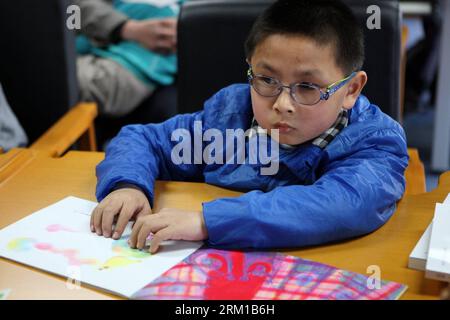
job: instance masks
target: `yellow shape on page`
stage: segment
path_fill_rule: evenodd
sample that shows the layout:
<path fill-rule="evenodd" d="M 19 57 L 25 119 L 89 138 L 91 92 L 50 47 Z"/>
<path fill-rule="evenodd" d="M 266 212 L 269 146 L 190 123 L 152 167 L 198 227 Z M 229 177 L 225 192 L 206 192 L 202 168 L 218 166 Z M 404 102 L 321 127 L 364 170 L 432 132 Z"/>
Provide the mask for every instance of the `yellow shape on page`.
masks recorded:
<path fill-rule="evenodd" d="M 139 260 L 121 256 L 114 256 L 106 261 L 99 269 L 100 271 L 114 268 L 127 266 L 131 264 L 134 264 L 142 262 L 142 260 Z"/>

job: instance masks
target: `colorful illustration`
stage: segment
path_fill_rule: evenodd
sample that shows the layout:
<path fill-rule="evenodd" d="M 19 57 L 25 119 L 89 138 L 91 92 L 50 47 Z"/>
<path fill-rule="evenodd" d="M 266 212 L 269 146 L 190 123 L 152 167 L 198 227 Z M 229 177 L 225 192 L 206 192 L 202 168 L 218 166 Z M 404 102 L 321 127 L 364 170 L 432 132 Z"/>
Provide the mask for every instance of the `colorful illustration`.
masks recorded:
<path fill-rule="evenodd" d="M 12 240 L 8 243 L 7 248 L 8 250 L 21 251 L 27 251 L 32 249 L 34 244 L 36 241 L 35 239 L 29 238 L 19 238 Z"/>
<path fill-rule="evenodd" d="M 100 270 L 104 270 L 114 268 L 127 266 L 128 265 L 142 262 L 142 260 L 132 259 L 126 257 L 120 256 L 114 256 L 106 261 L 99 269 Z"/>
<path fill-rule="evenodd" d="M 82 283 L 127 297 L 131 297 L 134 293 L 181 261 L 201 246 L 202 242 L 192 242 L 180 241 L 172 243 L 168 251 L 163 249 L 156 255 L 151 255 L 147 249 L 143 250 L 131 249 L 127 243 L 131 225 L 127 225 L 123 237 L 118 240 L 98 236 L 90 231 L 90 213 L 99 203 L 69 196 L 47 207 L 43 208 L 0 230 L 0 257 L 1 257 L 63 277 L 80 279 Z"/>
<path fill-rule="evenodd" d="M 71 228 L 58 224 L 53 224 L 46 227 L 46 231 L 51 232 L 58 232 L 62 231 L 69 232 L 79 232 Z"/>
<path fill-rule="evenodd" d="M 79 253 L 78 250 L 72 249 L 61 249 L 55 248 L 51 243 L 38 242 L 37 240 L 30 238 L 18 238 L 9 242 L 7 246 L 8 250 L 21 251 L 27 251 L 33 249 L 33 248 L 42 251 L 46 251 L 55 254 L 63 255 L 67 260 L 67 261 L 70 266 L 93 265 L 97 265 L 98 261 L 95 259 L 84 259 L 78 257 Z"/>
<path fill-rule="evenodd" d="M 70 266 L 93 265 L 97 265 L 98 261 L 95 259 L 89 258 L 87 259 L 79 258 L 79 251 L 74 249 L 59 249 L 48 243 L 36 243 L 35 248 L 39 250 L 46 251 L 50 252 L 50 253 L 63 255 L 67 260 L 67 261 Z"/>
<path fill-rule="evenodd" d="M 136 299 L 197 299 L 206 300 L 229 299 L 273 299 L 292 300 L 315 299 L 349 300 L 358 299 L 390 300 L 399 298 L 406 288 L 403 284 L 382 280 L 380 289 L 370 289 L 367 284 L 368 280 L 367 276 L 343 270 L 327 265 L 277 253 L 246 252 L 228 251 L 210 249 L 200 249 L 172 268 L 132 296 Z"/>
<path fill-rule="evenodd" d="M 128 244 L 128 237 L 118 240 L 114 240 L 112 243 L 112 252 L 118 255 L 113 256 L 102 263 L 95 259 L 87 259 L 79 258 L 79 251 L 75 249 L 59 249 L 48 243 L 39 242 L 35 239 L 31 238 L 18 238 L 10 241 L 7 246 L 8 250 L 21 251 L 27 251 L 33 249 L 50 252 L 50 253 L 63 255 L 70 266 L 79 266 L 84 265 L 99 266 L 97 270 L 106 270 L 114 268 L 123 267 L 128 265 L 142 262 L 142 260 L 151 256 L 149 252 L 130 248 Z M 55 224 L 46 228 L 47 231 L 52 232 L 62 231 L 77 232 L 60 225 Z"/>
<path fill-rule="evenodd" d="M 119 240 L 113 241 L 112 246 L 112 251 L 118 254 L 118 256 L 115 256 L 107 260 L 98 270 L 104 270 L 113 268 L 122 267 L 132 264 L 141 263 L 143 259 L 150 257 L 152 255 L 147 251 L 142 251 L 137 249 L 133 249 L 129 247 L 128 242 L 129 237 L 125 237 Z"/>
<path fill-rule="evenodd" d="M 129 244 L 128 243 L 128 237 L 124 237 L 124 238 L 114 241 L 112 245 L 112 251 L 122 256 L 126 256 L 128 257 L 141 259 L 142 258 L 147 258 L 151 256 L 150 252 L 147 249 L 147 251 L 135 249 L 130 248 Z"/>

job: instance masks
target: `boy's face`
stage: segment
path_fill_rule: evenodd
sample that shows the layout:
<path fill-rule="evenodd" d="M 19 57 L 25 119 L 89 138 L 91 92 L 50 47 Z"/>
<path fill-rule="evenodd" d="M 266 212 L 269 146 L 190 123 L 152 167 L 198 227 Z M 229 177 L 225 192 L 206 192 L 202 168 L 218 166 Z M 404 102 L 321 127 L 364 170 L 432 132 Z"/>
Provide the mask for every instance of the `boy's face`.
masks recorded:
<path fill-rule="evenodd" d="M 284 88 L 278 97 L 264 97 L 257 93 L 252 86 L 251 93 L 253 111 L 258 124 L 270 133 L 274 129 L 279 129 L 279 142 L 285 144 L 298 144 L 303 143 L 316 137 L 332 126 L 342 108 L 348 109 L 352 108 L 366 80 L 365 72 L 359 72 L 352 80 L 336 92 L 327 100 L 322 100 L 314 105 L 301 105 L 295 102 L 291 97 L 288 89 Z M 282 84 L 287 85 L 294 83 L 309 82 L 317 85 L 324 91 L 327 86 L 348 76 L 336 65 L 333 45 L 319 46 L 312 40 L 305 37 L 280 35 L 276 34 L 268 37 L 257 46 L 249 62 L 253 68 L 253 73 L 270 77 L 279 80 Z"/>

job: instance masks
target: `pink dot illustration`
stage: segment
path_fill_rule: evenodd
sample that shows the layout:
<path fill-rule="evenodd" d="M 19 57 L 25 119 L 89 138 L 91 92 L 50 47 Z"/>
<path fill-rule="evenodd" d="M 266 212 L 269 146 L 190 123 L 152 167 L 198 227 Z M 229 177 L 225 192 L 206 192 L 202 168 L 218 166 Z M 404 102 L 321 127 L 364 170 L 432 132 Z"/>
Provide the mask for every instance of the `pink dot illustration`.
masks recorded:
<path fill-rule="evenodd" d="M 36 245 L 35 243 L 35 248 L 39 249 L 40 250 L 50 250 L 52 249 L 52 245 L 48 243 L 37 243 Z"/>
<path fill-rule="evenodd" d="M 46 230 L 49 232 L 57 232 L 62 230 L 61 225 L 57 224 L 55 224 L 47 226 Z"/>
<path fill-rule="evenodd" d="M 78 255 L 78 250 L 72 249 L 67 249 L 65 250 L 61 250 L 61 252 L 64 256 L 69 257 L 74 257 Z"/>
<path fill-rule="evenodd" d="M 49 232 L 57 232 L 62 231 L 71 232 L 75 232 L 75 231 L 69 228 L 59 224 L 53 224 L 48 226 L 47 225 L 46 230 Z"/>

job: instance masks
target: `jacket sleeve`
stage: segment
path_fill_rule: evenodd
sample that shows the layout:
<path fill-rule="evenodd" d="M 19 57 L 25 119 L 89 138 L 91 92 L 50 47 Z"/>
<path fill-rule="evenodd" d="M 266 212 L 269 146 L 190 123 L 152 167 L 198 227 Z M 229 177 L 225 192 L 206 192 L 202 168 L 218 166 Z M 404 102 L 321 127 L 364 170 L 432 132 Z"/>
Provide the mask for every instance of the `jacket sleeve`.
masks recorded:
<path fill-rule="evenodd" d="M 156 179 L 167 180 L 197 181 L 202 179 L 202 164 L 196 164 L 191 159 L 178 164 L 172 160 L 172 151 L 176 145 L 180 145 L 180 141 L 189 141 L 191 147 L 194 136 L 194 121 L 202 121 L 203 111 L 195 113 L 178 115 L 160 124 L 134 125 L 125 126 L 107 147 L 105 158 L 96 168 L 97 182 L 96 194 L 98 201 L 102 200 L 119 184 L 128 183 L 140 187 L 146 194 L 153 206 L 153 195 L 154 183 Z M 173 140 L 172 133 L 178 133 Z"/>
<path fill-rule="evenodd" d="M 127 16 L 116 10 L 114 8 L 111 0 L 75 0 L 74 3 L 80 7 L 81 13 L 81 32 L 88 37 L 93 39 L 102 44 L 107 44 L 111 40 L 112 32 L 120 25 L 127 21 Z"/>
<path fill-rule="evenodd" d="M 371 232 L 383 225 L 395 211 L 396 201 L 400 199 L 405 189 L 404 172 L 408 162 L 406 143 L 403 133 L 396 129 L 386 129 L 377 131 L 364 138 L 361 146 L 353 153 L 344 158 L 334 160 L 325 165 L 321 176 L 314 184 L 306 186 L 300 185 L 284 186 L 278 187 L 269 192 L 252 191 L 236 198 L 223 198 L 203 204 L 203 212 L 209 236 L 209 244 L 213 246 L 235 248 L 239 247 L 264 248 L 296 247 L 321 244 L 361 235 Z"/>

